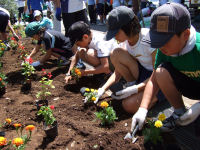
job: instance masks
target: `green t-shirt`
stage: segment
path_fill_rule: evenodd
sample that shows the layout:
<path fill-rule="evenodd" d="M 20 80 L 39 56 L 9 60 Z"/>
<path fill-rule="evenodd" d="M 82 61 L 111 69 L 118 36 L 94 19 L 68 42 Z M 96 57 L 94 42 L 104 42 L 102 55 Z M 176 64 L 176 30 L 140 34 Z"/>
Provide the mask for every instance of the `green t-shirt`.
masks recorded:
<path fill-rule="evenodd" d="M 169 62 L 178 70 L 187 76 L 197 81 L 200 81 L 200 33 L 196 32 L 196 43 L 194 48 L 189 52 L 183 55 L 175 57 L 169 56 L 167 56 L 164 54 L 158 49 L 156 56 L 155 65 L 154 64 L 155 69 L 161 64 L 165 62 Z"/>

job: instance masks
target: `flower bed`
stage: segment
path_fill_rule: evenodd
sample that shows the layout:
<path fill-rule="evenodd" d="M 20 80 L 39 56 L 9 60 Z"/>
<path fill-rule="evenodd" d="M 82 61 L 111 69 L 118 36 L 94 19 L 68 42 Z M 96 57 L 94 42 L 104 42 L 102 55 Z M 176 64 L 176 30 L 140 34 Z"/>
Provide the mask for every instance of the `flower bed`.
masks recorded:
<path fill-rule="evenodd" d="M 98 121 L 93 121 L 96 119 L 95 112 L 99 111 L 99 108 L 94 105 L 87 106 L 86 108 L 83 102 L 83 96 L 78 92 L 83 86 L 95 89 L 99 88 L 99 83 L 96 82 L 95 77 L 83 77 L 79 79 L 79 85 L 77 85 L 75 80 L 71 81 L 68 86 L 64 84 L 64 79 L 67 68 L 65 67 L 58 67 L 56 64 L 57 60 L 53 58 L 42 67 L 35 71 L 35 74 L 32 78 L 32 86 L 30 92 L 25 94 L 20 91 L 20 88 L 24 80 L 24 77 L 21 73 L 21 60 L 19 56 L 20 51 L 15 51 L 11 50 L 6 52 L 2 58 L 3 66 L 2 71 L 7 77 L 7 85 L 6 92 L 0 100 L 0 112 L 2 117 L 0 117 L 0 123 L 3 123 L 6 118 L 11 118 L 13 123 L 19 123 L 25 125 L 33 125 L 37 128 L 33 131 L 31 141 L 27 144 L 26 149 L 30 150 L 37 149 L 73 149 L 95 149 L 144 149 L 143 144 L 143 136 L 139 136 L 138 141 L 133 145 L 130 140 L 126 141 L 123 138 L 130 129 L 131 119 L 132 115 L 128 115 L 122 110 L 120 101 L 112 101 L 111 104 L 116 112 L 118 118 L 112 127 L 101 127 Z M 37 118 L 37 110 L 35 104 L 36 96 L 37 92 L 41 90 L 40 84 L 39 82 L 43 74 L 42 68 L 46 70 L 46 72 L 51 72 L 53 83 L 56 89 L 50 89 L 51 95 L 48 99 L 48 103 L 55 106 L 54 115 L 58 123 L 58 135 L 55 139 L 47 138 L 43 128 L 42 121 Z M 15 128 L 4 129 L 7 139 L 14 139 L 16 134 Z M 31 43 L 31 39 L 23 39 L 22 42 L 25 45 L 25 49 L 30 52 L 34 46 Z M 38 59 L 42 57 L 42 52 L 33 58 L 33 60 Z"/>

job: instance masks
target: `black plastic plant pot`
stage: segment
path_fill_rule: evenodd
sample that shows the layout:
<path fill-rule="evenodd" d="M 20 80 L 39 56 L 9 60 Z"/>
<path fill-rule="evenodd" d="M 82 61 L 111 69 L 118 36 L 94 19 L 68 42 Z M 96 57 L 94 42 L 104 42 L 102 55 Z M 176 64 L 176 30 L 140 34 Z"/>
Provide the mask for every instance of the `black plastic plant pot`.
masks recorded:
<path fill-rule="evenodd" d="M 150 141 L 148 141 L 144 143 L 145 150 L 165 150 L 165 149 L 162 142 L 158 142 L 155 144 Z"/>
<path fill-rule="evenodd" d="M 21 90 L 22 92 L 26 92 L 31 90 L 31 82 L 29 83 L 26 82 L 22 85 Z"/>
<path fill-rule="evenodd" d="M 5 136 L 5 132 L 4 131 L 0 131 L 0 136 L 4 137 Z"/>
<path fill-rule="evenodd" d="M 2 97 L 6 92 L 6 88 L 4 87 L 6 86 L 0 88 L 0 97 Z"/>
<path fill-rule="evenodd" d="M 41 106 L 48 106 L 48 100 L 40 100 L 36 101 L 36 104 L 37 110 L 40 110 Z"/>
<path fill-rule="evenodd" d="M 47 137 L 51 138 L 55 138 L 58 134 L 58 126 L 57 121 L 53 121 L 55 122 L 50 126 L 46 126 L 45 122 L 44 125 L 44 130 L 46 134 Z"/>

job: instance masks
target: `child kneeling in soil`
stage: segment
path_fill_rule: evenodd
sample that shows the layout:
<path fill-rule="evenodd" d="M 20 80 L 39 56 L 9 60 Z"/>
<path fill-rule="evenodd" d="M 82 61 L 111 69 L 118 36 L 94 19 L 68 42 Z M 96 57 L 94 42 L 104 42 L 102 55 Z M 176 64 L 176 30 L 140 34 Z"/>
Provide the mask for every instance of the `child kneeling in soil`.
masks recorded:
<path fill-rule="evenodd" d="M 28 24 L 25 30 L 26 35 L 30 37 L 32 37 L 36 40 L 38 40 L 37 46 L 33 49 L 31 53 L 28 57 L 33 57 L 39 50 L 41 48 L 41 44 L 43 44 L 45 45 L 46 53 L 42 59 L 38 61 L 32 63 L 31 65 L 35 67 L 41 65 L 51 57 L 51 55 L 52 55 L 59 58 L 61 61 L 61 65 L 66 65 L 70 63 L 69 58 L 71 58 L 73 55 L 72 48 L 73 50 L 72 45 L 68 37 L 65 37 L 62 33 L 52 30 L 45 30 L 45 28 L 41 27 L 41 25 L 40 24 L 36 22 L 31 22 L 33 23 Z"/>
<path fill-rule="evenodd" d="M 111 11 L 108 15 L 108 31 L 106 36 L 107 40 L 114 38 L 120 42 L 120 47 L 111 52 L 110 56 L 112 64 L 114 65 L 115 69 L 114 73 L 110 77 L 106 83 L 100 88 L 98 90 L 98 95 L 96 102 L 111 85 L 117 86 L 113 84 L 119 81 L 122 76 L 126 80 L 126 84 L 122 85 L 122 89 L 118 89 L 111 95 L 115 99 L 123 99 L 122 105 L 125 110 L 130 113 L 135 113 L 139 107 L 143 94 L 146 83 L 151 75 L 153 70 L 153 65 L 155 57 L 156 50 L 152 48 L 150 44 L 152 42 L 149 40 L 144 40 L 143 38 L 149 35 L 149 29 L 145 28 L 141 28 L 140 24 L 137 17 L 131 9 L 125 6 L 119 6 Z M 154 103 L 159 99 L 163 99 L 162 97 L 154 96 L 153 103 Z"/>
<path fill-rule="evenodd" d="M 72 43 L 77 46 L 77 49 L 75 54 L 73 58 L 72 59 L 68 72 L 66 75 L 65 80 L 67 84 L 69 82 L 68 81 L 72 79 L 70 72 L 80 59 L 92 66 L 95 68 L 90 69 L 80 70 L 81 72 L 81 76 L 85 76 L 89 74 L 99 74 L 103 73 L 108 74 L 111 72 L 109 68 L 109 62 L 108 58 L 110 54 L 110 51 L 114 49 L 115 47 L 119 47 L 117 43 L 114 39 L 109 41 L 106 41 L 102 38 L 104 38 L 104 34 L 98 33 L 92 33 L 89 26 L 85 23 L 81 21 L 80 21 L 73 24 L 72 25 L 69 29 L 68 34 L 70 39 Z"/>

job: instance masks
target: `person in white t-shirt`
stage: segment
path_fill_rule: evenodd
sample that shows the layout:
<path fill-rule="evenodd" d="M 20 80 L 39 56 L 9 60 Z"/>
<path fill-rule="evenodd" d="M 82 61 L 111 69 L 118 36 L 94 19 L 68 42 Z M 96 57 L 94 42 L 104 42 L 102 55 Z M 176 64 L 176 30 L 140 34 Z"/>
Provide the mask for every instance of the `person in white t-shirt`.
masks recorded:
<path fill-rule="evenodd" d="M 10 22 L 10 13 L 5 9 L 0 7 L 0 21 L 1 19 L 0 24 L 0 41 L 1 39 L 4 43 L 5 45 L 6 43 L 7 48 L 10 49 L 10 47 L 8 43 L 8 34 L 6 30 L 7 26 L 8 26 L 8 27 L 11 31 L 13 35 L 13 36 L 18 42 L 19 38 L 18 35 L 17 35 L 12 27 L 11 23 Z"/>
<path fill-rule="evenodd" d="M 139 107 L 142 97 L 145 86 L 153 70 L 153 64 L 156 52 L 154 48 L 153 50 L 150 45 L 150 41 L 144 40 L 142 39 L 149 34 L 149 29 L 143 28 L 142 29 L 137 18 L 132 9 L 125 6 L 119 6 L 111 11 L 108 15 L 108 31 L 106 35 L 106 39 L 109 40 L 115 37 L 116 40 L 120 42 L 120 48 L 114 49 L 110 55 L 111 61 L 115 68 L 115 70 L 108 80 L 102 87 L 98 89 L 98 96 L 96 102 L 110 86 L 119 81 L 122 76 L 126 81 L 126 84 L 121 86 L 120 89 L 116 89 L 111 96 L 115 99 L 123 99 L 122 103 L 123 107 L 127 112 L 131 113 L 135 113 Z M 157 100 L 156 96 L 153 102 Z"/>
<path fill-rule="evenodd" d="M 72 44 L 73 45 L 77 46 L 77 49 L 74 56 L 73 57 L 68 71 L 65 78 L 66 83 L 69 83 L 67 82 L 73 78 L 70 76 L 70 72 L 77 63 L 78 63 L 79 59 L 83 60 L 85 62 L 94 67 L 95 68 L 89 69 L 81 70 L 81 76 L 85 76 L 89 74 L 99 74 L 103 73 L 108 74 L 111 72 L 109 68 L 109 63 L 108 58 L 110 54 L 110 51 L 118 46 L 117 42 L 114 40 L 110 41 L 106 41 L 102 38 L 104 38 L 104 34 L 96 34 L 91 32 L 89 25 L 83 22 L 84 21 L 80 21 L 73 24 L 72 25 L 69 29 L 68 35 Z"/>

